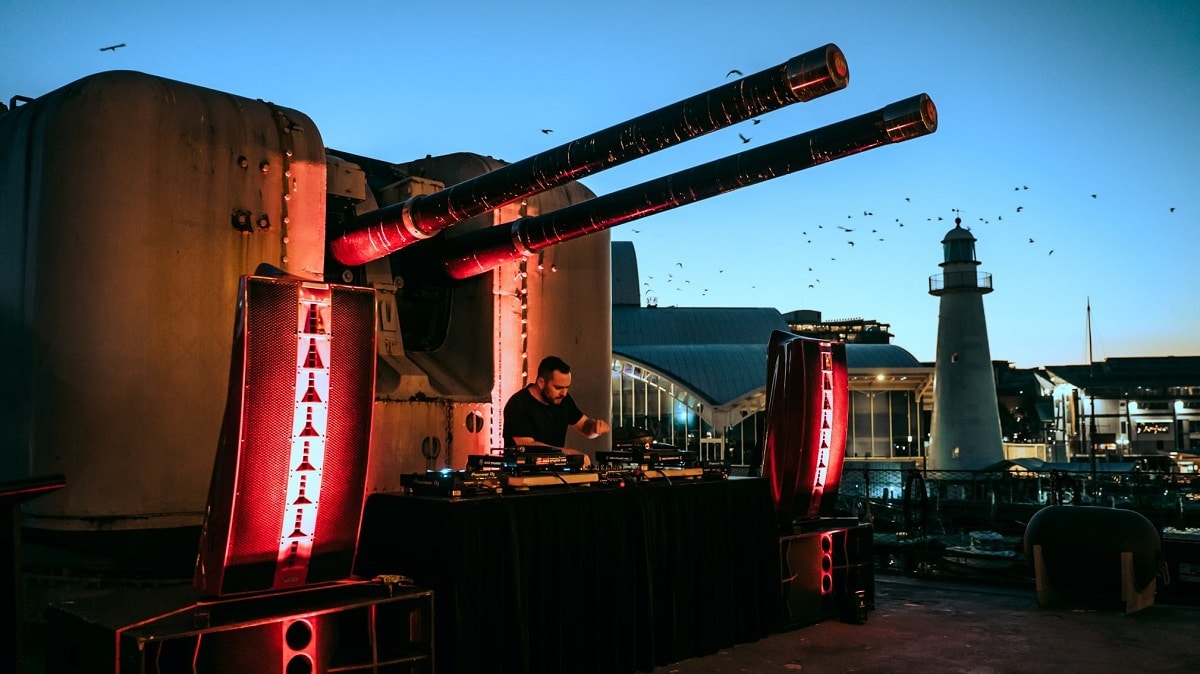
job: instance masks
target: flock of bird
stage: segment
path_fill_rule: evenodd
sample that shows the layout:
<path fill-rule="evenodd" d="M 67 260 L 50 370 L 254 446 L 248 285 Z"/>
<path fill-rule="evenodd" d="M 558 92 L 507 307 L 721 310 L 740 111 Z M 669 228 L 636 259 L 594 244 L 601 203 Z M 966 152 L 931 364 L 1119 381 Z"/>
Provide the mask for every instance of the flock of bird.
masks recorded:
<path fill-rule="evenodd" d="M 801 289 L 819 289 L 822 270 L 829 272 L 832 265 L 839 263 L 839 255 L 853 255 L 853 253 L 838 253 L 836 246 L 841 245 L 855 251 L 869 245 L 887 245 L 888 238 L 900 235 L 907 224 L 912 225 L 921 220 L 922 216 L 913 214 L 911 197 L 904 197 L 905 211 L 909 216 L 894 217 L 888 224 L 869 210 L 847 214 L 848 223 L 835 225 L 818 224 L 800 232 L 799 245 L 823 249 L 826 255 L 808 255 L 804 257 L 815 261 L 812 266 L 804 266 L 807 275 L 799 283 Z M 660 295 L 657 289 L 698 292 L 701 298 L 709 293 L 705 282 L 695 282 L 683 274 L 684 263 L 676 261 L 671 273 L 645 276 L 642 282 L 644 296 L 647 306 L 658 305 Z M 972 226 L 999 223 L 1020 225 L 1021 220 L 1028 211 L 1025 206 L 1009 199 L 1011 211 L 969 221 L 960 209 L 952 207 L 947 215 L 923 215 L 923 222 L 948 224 L 958 218 L 964 228 L 970 230 Z M 1038 237 L 1026 235 L 1027 245 L 1040 255 L 1053 256 L 1056 250 Z M 1022 193 L 1030 189 L 1027 184 L 1012 187 L 1014 193 Z M 743 144 L 749 143 L 754 139 L 739 132 L 738 137 Z M 726 74 L 726 78 L 743 75 L 740 70 L 732 69 Z M 1100 194 L 1092 193 L 1086 197 L 1095 200 L 1100 199 Z M 640 229 L 631 229 L 634 235 L 640 234 Z M 725 269 L 718 269 L 717 274 L 725 274 Z M 1175 213 L 1175 207 L 1169 207 L 1169 213 Z M 760 120 L 754 118 L 753 123 L 757 125 Z M 716 280 L 708 276 L 709 283 Z M 1005 214 L 1010 219 L 1005 223 Z"/>
<path fill-rule="evenodd" d="M 906 226 L 906 218 L 896 217 L 886 224 L 871 211 L 865 209 L 860 215 L 856 212 L 845 215 L 849 223 L 828 226 L 820 223 L 800 231 L 799 245 L 823 249 L 824 255 L 809 254 L 803 257 L 814 261 L 811 266 L 805 266 L 807 276 L 800 282 L 800 289 L 819 289 L 822 272 L 830 272 L 832 264 L 854 263 L 844 256 L 855 253 L 840 254 L 836 252 L 839 245 L 855 251 L 866 245 L 886 245 L 889 238 L 900 235 Z M 1002 213 L 990 218 L 978 217 L 973 224 L 967 220 L 960 209 L 951 207 L 949 216 L 933 215 L 908 219 L 910 224 L 920 220 L 922 224 L 941 223 L 946 229 L 957 217 L 965 229 L 970 230 L 975 223 L 985 225 L 995 222 L 1020 226 L 1021 215 L 1028 212 L 1024 205 L 1014 205 L 1007 221 Z M 683 262 L 676 262 L 673 272 L 657 279 L 648 274 L 642 284 L 647 306 L 657 306 L 660 294 L 655 289 L 662 288 L 683 291 L 698 287 L 691 279 L 682 275 Z M 1026 236 L 1028 246 L 1048 257 L 1053 256 L 1056 249 L 1045 245 L 1038 236 Z M 1029 190 L 1029 186 L 1021 185 L 1014 188 L 1018 192 Z M 905 206 L 912 205 L 912 198 L 904 197 Z M 708 288 L 700 290 L 700 297 L 707 296 Z M 1091 194 L 1090 199 L 1099 199 L 1099 194 Z M 1167 211 L 1173 214 L 1177 210 L 1171 206 Z M 642 230 L 632 228 L 634 236 Z M 725 269 L 719 269 L 717 274 L 725 274 Z M 943 234 L 945 230 L 938 230 L 936 234 Z M 757 286 L 751 285 L 749 289 L 754 290 Z"/>

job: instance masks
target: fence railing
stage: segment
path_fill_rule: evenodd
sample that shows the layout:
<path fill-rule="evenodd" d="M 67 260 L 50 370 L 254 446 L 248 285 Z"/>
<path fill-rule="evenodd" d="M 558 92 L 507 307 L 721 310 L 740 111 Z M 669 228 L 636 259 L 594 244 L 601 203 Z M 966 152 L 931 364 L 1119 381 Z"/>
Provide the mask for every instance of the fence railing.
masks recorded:
<path fill-rule="evenodd" d="M 866 468 L 851 467 L 843 472 L 838 499 L 843 509 L 861 515 L 870 514 L 878 529 L 911 529 L 916 527 L 964 530 L 992 524 L 997 528 L 1021 529 L 1033 512 L 1048 505 L 1090 505 L 1131 509 L 1139 512 L 1159 526 L 1200 527 L 1200 475 L 1157 472 L 1060 471 L 1034 472 L 987 471 L 922 471 L 918 469 Z"/>

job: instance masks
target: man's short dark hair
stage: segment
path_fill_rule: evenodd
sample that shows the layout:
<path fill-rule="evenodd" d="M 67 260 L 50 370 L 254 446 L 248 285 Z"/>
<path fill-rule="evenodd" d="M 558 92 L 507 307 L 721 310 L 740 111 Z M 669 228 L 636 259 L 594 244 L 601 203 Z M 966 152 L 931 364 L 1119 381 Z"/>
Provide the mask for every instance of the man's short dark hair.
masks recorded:
<path fill-rule="evenodd" d="M 537 378 L 550 379 L 555 371 L 565 374 L 570 374 L 570 366 L 563 360 L 556 356 L 546 356 L 539 364 L 537 371 Z"/>

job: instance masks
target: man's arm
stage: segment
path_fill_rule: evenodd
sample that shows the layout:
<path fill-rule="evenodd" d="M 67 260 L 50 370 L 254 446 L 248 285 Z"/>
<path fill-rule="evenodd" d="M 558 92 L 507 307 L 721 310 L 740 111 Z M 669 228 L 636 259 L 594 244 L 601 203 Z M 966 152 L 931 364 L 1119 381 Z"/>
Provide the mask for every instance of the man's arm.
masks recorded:
<path fill-rule="evenodd" d="M 602 435 L 609 431 L 609 426 L 607 422 L 599 419 L 593 419 L 584 414 L 576 423 L 571 425 L 587 438 L 593 439 Z"/>
<path fill-rule="evenodd" d="M 538 447 L 545 447 L 559 450 L 564 449 L 535 440 L 533 437 L 527 436 L 513 436 L 512 439 L 515 445 L 521 447 L 529 447 L 533 446 Z"/>

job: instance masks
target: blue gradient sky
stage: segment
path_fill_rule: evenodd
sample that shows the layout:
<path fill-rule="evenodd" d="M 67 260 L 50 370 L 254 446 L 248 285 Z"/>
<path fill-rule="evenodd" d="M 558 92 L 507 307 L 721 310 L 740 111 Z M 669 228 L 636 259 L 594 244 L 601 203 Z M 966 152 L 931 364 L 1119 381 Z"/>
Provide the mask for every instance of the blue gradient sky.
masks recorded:
<path fill-rule="evenodd" d="M 396 162 L 464 150 L 513 161 L 720 85 L 733 67 L 749 75 L 831 41 L 843 49 L 852 78 L 846 90 L 765 116 L 587 178 L 583 182 L 599 195 L 743 150 L 741 132 L 756 146 L 873 110 L 918 93 L 928 93 L 939 107 L 939 131 L 930 136 L 864 153 L 622 226 L 612 238 L 635 242 L 644 286 L 660 306 L 757 306 L 820 310 L 827 319 L 859 316 L 890 323 L 898 343 L 924 361 L 935 356 L 938 300 L 927 294 L 929 275 L 940 272 L 941 240 L 958 214 L 976 236 L 980 270 L 994 275 L 995 292 L 985 297 L 992 356 L 1022 367 L 1087 362 L 1086 302 L 1090 296 L 1095 357 L 1200 354 L 1200 2 L 1164 2 L 945 2 L 673 1 L 400 3 L 396 2 L 88 2 L 0 0 L 0 97 L 38 96 L 89 74 L 112 69 L 137 70 L 295 108 L 315 119 L 327 146 Z"/>

